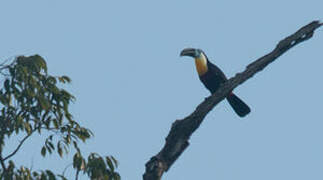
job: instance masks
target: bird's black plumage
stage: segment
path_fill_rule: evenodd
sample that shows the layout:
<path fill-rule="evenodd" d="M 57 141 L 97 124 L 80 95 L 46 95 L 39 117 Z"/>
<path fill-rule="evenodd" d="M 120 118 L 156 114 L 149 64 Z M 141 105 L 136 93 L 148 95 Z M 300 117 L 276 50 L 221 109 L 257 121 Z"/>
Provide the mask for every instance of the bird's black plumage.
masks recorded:
<path fill-rule="evenodd" d="M 199 77 L 199 78 L 204 85 L 211 93 L 212 94 L 219 88 L 221 84 L 227 81 L 227 79 L 225 75 L 217 66 L 213 64 L 207 59 L 207 65 L 208 71 L 204 74 L 200 76 Z"/>
<path fill-rule="evenodd" d="M 223 83 L 227 81 L 227 79 L 225 75 L 220 68 L 210 62 L 207 57 L 203 51 L 199 49 L 187 48 L 188 49 L 184 49 L 181 53 L 181 56 L 190 56 L 195 58 L 197 69 L 199 73 L 199 78 L 204 85 L 211 93 L 212 94 L 216 92 Z M 249 113 L 250 109 L 247 104 L 242 101 L 241 99 L 231 92 L 227 97 L 227 99 L 229 103 L 237 114 L 241 117 L 243 117 Z M 199 61 L 207 61 L 202 63 L 204 67 L 203 66 L 201 71 L 201 65 Z"/>

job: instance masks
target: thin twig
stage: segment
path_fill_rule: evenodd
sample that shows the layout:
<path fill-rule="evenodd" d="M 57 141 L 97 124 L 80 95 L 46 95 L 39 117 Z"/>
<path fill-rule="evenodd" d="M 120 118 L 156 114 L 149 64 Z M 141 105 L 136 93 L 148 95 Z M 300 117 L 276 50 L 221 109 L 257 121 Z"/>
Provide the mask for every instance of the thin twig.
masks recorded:
<path fill-rule="evenodd" d="M 6 166 L 4 162 L 5 161 L 2 157 L 2 154 L 0 154 L 0 162 L 2 167 L 5 172 L 6 170 Z"/>
<path fill-rule="evenodd" d="M 75 180 L 78 180 L 80 170 L 78 168 L 76 171 Z"/>
<path fill-rule="evenodd" d="M 72 163 L 68 165 L 64 168 L 62 175 L 65 177 L 65 173 L 69 167 L 70 167 L 74 164 Z"/>
<path fill-rule="evenodd" d="M 0 152 L 0 161 L 3 171 L 1 174 L 0 179 L 3 179 L 3 177 L 6 177 L 7 169 L 7 168 L 2 157 L 2 152 Z"/>
<path fill-rule="evenodd" d="M 16 154 L 26 140 L 39 128 L 35 128 L 30 134 L 26 134 L 28 135 L 26 136 L 21 140 L 19 144 L 14 151 L 4 158 L 3 159 L 4 161 L 10 158 Z"/>

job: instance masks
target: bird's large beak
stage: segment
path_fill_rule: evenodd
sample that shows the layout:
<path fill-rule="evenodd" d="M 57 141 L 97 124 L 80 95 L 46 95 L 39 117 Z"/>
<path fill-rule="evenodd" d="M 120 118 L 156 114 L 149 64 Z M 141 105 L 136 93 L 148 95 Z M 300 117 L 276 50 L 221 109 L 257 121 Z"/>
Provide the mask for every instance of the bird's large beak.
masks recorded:
<path fill-rule="evenodd" d="M 192 48 L 186 48 L 182 50 L 180 54 L 180 56 L 189 56 L 194 58 L 196 55 L 195 51 L 196 53 L 196 49 Z"/>

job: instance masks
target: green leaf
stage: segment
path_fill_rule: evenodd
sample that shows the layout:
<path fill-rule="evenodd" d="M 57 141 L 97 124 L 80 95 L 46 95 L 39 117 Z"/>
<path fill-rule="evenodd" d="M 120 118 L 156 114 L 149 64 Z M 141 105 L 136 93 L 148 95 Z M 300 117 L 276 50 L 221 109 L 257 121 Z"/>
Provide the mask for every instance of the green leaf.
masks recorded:
<path fill-rule="evenodd" d="M 38 177 L 39 175 L 39 173 L 35 171 L 33 173 L 32 171 L 32 175 L 35 177 Z"/>
<path fill-rule="evenodd" d="M 6 79 L 4 83 L 4 85 L 6 92 L 9 92 L 10 90 L 10 83 L 9 79 Z"/>
<path fill-rule="evenodd" d="M 118 161 L 112 156 L 110 156 L 110 157 L 114 163 L 115 167 L 118 167 Z"/>
<path fill-rule="evenodd" d="M 9 67 L 9 72 L 12 77 L 16 76 L 15 75 L 15 68 L 13 67 Z"/>
<path fill-rule="evenodd" d="M 79 153 L 75 153 L 73 157 L 73 167 L 78 169 L 79 166 L 80 168 L 80 163 L 81 165 L 79 158 L 80 160 L 79 155 Z"/>
<path fill-rule="evenodd" d="M 66 143 L 66 144 L 70 144 L 71 142 L 71 137 L 72 136 L 68 135 L 64 137 L 64 139 Z"/>
<path fill-rule="evenodd" d="M 47 99 L 44 99 L 46 98 L 42 95 L 41 94 L 38 98 L 40 104 L 42 108 L 43 109 L 47 111 L 50 107 L 50 105 Z"/>
<path fill-rule="evenodd" d="M 15 165 L 13 161 L 11 160 L 9 160 L 9 164 L 8 169 L 10 169 L 10 170 L 15 168 Z"/>
<path fill-rule="evenodd" d="M 71 79 L 67 76 L 63 75 L 65 76 L 58 77 L 59 81 L 63 83 L 67 83 L 65 82 L 70 83 L 71 81 Z"/>
<path fill-rule="evenodd" d="M 41 150 L 41 154 L 44 158 L 46 154 L 46 149 L 44 145 Z"/>
<path fill-rule="evenodd" d="M 109 168 L 113 173 L 114 169 L 114 166 L 112 161 L 107 155 L 106 160 L 107 165 L 108 163 Z"/>
<path fill-rule="evenodd" d="M 48 145 L 50 149 L 54 150 L 55 148 L 52 142 L 48 142 Z"/>
<path fill-rule="evenodd" d="M 30 134 L 32 130 L 31 124 L 30 124 L 27 122 L 25 122 L 24 125 L 25 131 L 26 129 L 27 134 Z"/>
<path fill-rule="evenodd" d="M 58 121 L 59 120 L 55 119 L 52 121 L 54 125 L 55 130 L 56 129 L 58 129 L 59 125 Z"/>
<path fill-rule="evenodd" d="M 78 152 L 74 154 L 73 161 L 73 168 L 77 169 L 78 170 L 83 170 L 85 168 L 86 164 L 85 160 L 84 159 L 82 156 L 79 152 Z"/>
<path fill-rule="evenodd" d="M 46 172 L 49 178 L 49 180 L 56 180 L 55 176 L 50 170 L 46 170 Z"/>
<path fill-rule="evenodd" d="M 67 76 L 64 75 L 64 76 L 61 77 L 67 82 L 70 83 L 71 81 L 71 79 Z"/>
<path fill-rule="evenodd" d="M 38 55 L 36 55 L 32 56 L 32 57 L 35 62 L 35 63 L 39 68 L 44 70 L 46 74 L 47 72 L 47 67 L 46 62 L 42 57 Z"/>
<path fill-rule="evenodd" d="M 55 78 L 56 77 L 50 76 L 48 76 L 47 81 L 49 84 L 55 85 L 57 82 Z"/>
<path fill-rule="evenodd" d="M 80 152 L 80 150 L 78 146 L 76 141 L 73 140 L 73 144 L 75 149 L 79 152 Z"/>
<path fill-rule="evenodd" d="M 22 116 L 18 116 L 16 121 L 16 125 L 19 126 L 21 126 L 23 123 L 23 117 Z"/>
<path fill-rule="evenodd" d="M 40 180 L 47 180 L 46 175 L 43 173 L 42 172 Z"/>
<path fill-rule="evenodd" d="M 115 172 L 113 175 L 113 178 L 116 180 L 121 180 L 121 178 L 119 174 Z"/>
<path fill-rule="evenodd" d="M 61 144 L 59 141 L 57 144 L 57 151 L 60 157 L 64 156 L 63 155 L 63 151 L 61 145 Z"/>
<path fill-rule="evenodd" d="M 53 139 L 53 135 L 50 135 L 49 138 L 51 141 Z"/>
<path fill-rule="evenodd" d="M 68 112 L 67 107 L 67 106 L 66 104 L 65 117 L 70 121 L 74 120 L 73 119 L 72 115 Z M 65 103 L 64 106 L 65 108 Z"/>

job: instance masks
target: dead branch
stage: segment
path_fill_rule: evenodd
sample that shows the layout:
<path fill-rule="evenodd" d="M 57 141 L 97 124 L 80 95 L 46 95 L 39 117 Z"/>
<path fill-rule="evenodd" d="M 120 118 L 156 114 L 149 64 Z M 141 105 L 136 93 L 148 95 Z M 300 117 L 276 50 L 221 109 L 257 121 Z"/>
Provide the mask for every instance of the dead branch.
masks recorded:
<path fill-rule="evenodd" d="M 318 21 L 314 21 L 303 27 L 293 34 L 280 41 L 273 51 L 248 65 L 246 69 L 241 73 L 236 74 L 235 77 L 231 78 L 225 83 L 212 95 L 205 99 L 202 103 L 198 105 L 194 112 L 182 120 L 177 120 L 173 123 L 170 131 L 166 139 L 166 143 L 160 152 L 149 160 L 146 164 L 146 170 L 143 176 L 143 180 L 160 180 L 164 172 L 169 170 L 170 167 L 189 145 L 188 140 L 193 133 L 200 125 L 207 114 L 235 88 L 253 76 L 253 75 L 262 70 L 268 65 L 288 50 L 298 44 L 312 37 L 315 30 L 323 24 Z"/>

